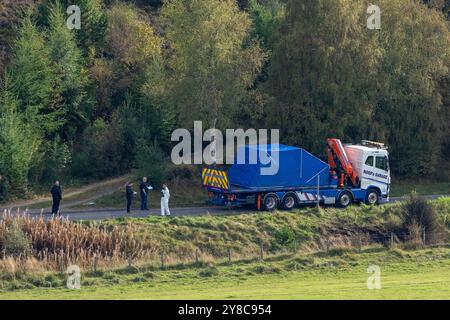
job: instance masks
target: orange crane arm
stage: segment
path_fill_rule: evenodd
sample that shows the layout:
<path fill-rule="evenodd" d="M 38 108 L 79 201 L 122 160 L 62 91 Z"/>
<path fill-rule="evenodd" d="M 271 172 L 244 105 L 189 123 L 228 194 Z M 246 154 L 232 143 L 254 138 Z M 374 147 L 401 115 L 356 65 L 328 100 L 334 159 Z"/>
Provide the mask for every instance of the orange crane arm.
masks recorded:
<path fill-rule="evenodd" d="M 329 138 L 327 141 L 327 148 L 328 162 L 330 166 L 331 170 L 336 172 L 340 171 L 342 175 L 339 179 L 340 180 L 339 184 L 340 188 L 344 186 L 345 176 L 349 177 L 354 187 L 357 187 L 359 179 L 353 169 L 352 165 L 348 159 L 347 155 L 340 140 L 333 138 Z"/>

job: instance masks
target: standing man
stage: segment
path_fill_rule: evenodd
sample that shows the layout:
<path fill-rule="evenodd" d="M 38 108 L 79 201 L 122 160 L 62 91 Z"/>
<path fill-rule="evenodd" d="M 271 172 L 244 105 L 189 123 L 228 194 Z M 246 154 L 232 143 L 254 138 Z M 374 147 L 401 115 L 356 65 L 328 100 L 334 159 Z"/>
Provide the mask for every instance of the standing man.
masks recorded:
<path fill-rule="evenodd" d="M 149 210 L 148 207 L 148 191 L 153 189 L 151 186 L 147 185 L 147 177 L 143 177 L 141 182 L 140 185 L 141 206 L 141 210 Z"/>
<path fill-rule="evenodd" d="M 131 211 L 132 200 L 134 196 L 135 195 L 138 193 L 134 192 L 132 188 L 133 184 L 129 182 L 127 182 L 126 185 L 126 190 L 127 208 L 127 213 L 130 213 Z"/>
<path fill-rule="evenodd" d="M 170 193 L 168 188 L 167 185 L 163 184 L 161 192 L 161 216 L 165 216 L 166 215 L 170 216 L 169 203 Z"/>
<path fill-rule="evenodd" d="M 62 199 L 62 192 L 59 181 L 55 181 L 55 182 L 50 192 L 51 192 L 53 201 L 52 210 L 52 214 L 57 215 L 59 215 L 59 210 L 60 202 Z"/>

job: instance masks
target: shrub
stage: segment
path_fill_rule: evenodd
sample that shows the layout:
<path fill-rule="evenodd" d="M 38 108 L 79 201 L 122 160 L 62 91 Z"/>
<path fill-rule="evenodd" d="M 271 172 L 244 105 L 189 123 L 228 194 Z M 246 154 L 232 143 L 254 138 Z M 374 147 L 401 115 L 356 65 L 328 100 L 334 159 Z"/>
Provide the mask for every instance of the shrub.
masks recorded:
<path fill-rule="evenodd" d="M 274 235 L 275 236 L 275 240 L 278 244 L 283 245 L 287 245 L 291 243 L 295 240 L 295 235 L 293 230 L 286 226 L 276 231 Z"/>
<path fill-rule="evenodd" d="M 1 245 L 0 246 L 7 256 L 11 256 L 16 257 L 23 255 L 25 256 L 30 253 L 31 248 L 31 244 L 25 233 L 21 230 L 17 223 L 13 223 L 8 227 L 0 240 Z"/>
<path fill-rule="evenodd" d="M 138 151 L 136 157 L 136 162 L 139 176 L 146 176 L 154 187 L 159 186 L 164 183 L 167 178 L 167 167 L 165 157 L 163 152 L 158 145 L 156 141 L 149 143 L 141 139 L 139 143 Z"/>
<path fill-rule="evenodd" d="M 440 229 L 439 219 L 435 209 L 429 202 L 422 197 L 418 196 L 414 191 L 402 206 L 403 220 L 404 221 L 403 226 L 406 231 L 414 238 L 413 240 L 417 241 L 419 230 L 425 230 L 427 235 L 427 239 L 431 241 L 436 240 L 439 235 Z"/>

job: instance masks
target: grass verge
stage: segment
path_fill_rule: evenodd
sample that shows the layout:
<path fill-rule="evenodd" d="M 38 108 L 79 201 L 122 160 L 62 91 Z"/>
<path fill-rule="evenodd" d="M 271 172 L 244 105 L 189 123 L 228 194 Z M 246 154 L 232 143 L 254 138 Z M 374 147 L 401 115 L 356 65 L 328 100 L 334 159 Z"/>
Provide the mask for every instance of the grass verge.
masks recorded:
<path fill-rule="evenodd" d="M 419 194 L 424 195 L 450 195 L 450 181 L 441 181 L 421 179 L 396 179 L 394 178 L 391 185 L 390 197 L 399 197 L 404 196 L 409 194 L 413 191 L 415 191 Z"/>

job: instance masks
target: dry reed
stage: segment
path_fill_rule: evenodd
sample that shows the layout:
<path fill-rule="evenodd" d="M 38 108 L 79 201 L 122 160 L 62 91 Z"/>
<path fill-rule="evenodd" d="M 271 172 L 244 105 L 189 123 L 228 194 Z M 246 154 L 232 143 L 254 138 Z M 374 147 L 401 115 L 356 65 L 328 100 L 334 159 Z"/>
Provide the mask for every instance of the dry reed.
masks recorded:
<path fill-rule="evenodd" d="M 102 226 L 88 226 L 81 223 L 76 223 L 62 217 L 52 218 L 47 220 L 42 217 L 32 217 L 26 212 L 13 213 L 5 210 L 0 219 L 0 238 L 5 239 L 8 232 L 14 226 L 18 226 L 29 240 L 31 247 L 31 257 L 24 255 L 14 258 L 28 262 L 30 257 L 54 269 L 59 269 L 72 264 L 76 264 L 80 266 L 87 266 L 92 264 L 94 259 L 112 262 L 119 260 L 133 260 L 138 259 L 151 252 L 153 248 L 145 247 L 137 237 L 135 228 L 131 225 L 121 227 L 117 226 L 107 229 Z M 3 260 L 7 261 L 8 253 L 0 240 L 0 250 Z"/>

